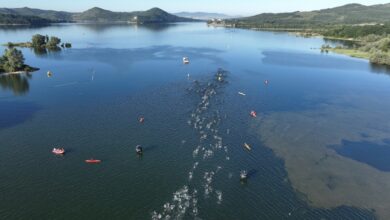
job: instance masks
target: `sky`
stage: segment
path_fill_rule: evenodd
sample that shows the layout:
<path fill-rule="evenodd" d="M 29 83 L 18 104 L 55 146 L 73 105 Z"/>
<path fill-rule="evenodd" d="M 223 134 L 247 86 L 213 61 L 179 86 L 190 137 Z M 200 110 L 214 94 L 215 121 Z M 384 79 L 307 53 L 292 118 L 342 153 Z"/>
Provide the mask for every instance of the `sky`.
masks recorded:
<path fill-rule="evenodd" d="M 17 7 L 30 7 L 34 8 L 58 10 L 74 12 L 80 12 L 96 6 L 109 10 L 116 11 L 129 11 L 146 10 L 154 7 L 158 7 L 171 13 L 185 11 L 194 12 L 198 11 L 205 12 L 212 12 L 223 13 L 231 15 L 240 15 L 244 16 L 257 14 L 265 12 L 281 12 L 302 11 L 322 9 L 339 6 L 350 3 L 358 3 L 368 5 L 390 3 L 390 0 L 191 0 L 105 0 L 20 0 L 0 0 L 0 7 L 14 8 Z"/>

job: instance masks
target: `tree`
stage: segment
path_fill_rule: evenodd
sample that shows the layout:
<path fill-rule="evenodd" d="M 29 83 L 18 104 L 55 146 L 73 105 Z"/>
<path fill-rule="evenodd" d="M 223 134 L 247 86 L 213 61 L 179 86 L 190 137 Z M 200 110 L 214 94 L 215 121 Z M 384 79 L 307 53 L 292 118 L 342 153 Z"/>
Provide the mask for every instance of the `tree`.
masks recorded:
<path fill-rule="evenodd" d="M 52 36 L 51 35 L 50 39 L 47 44 L 46 43 L 47 48 L 57 48 L 58 46 L 61 42 L 61 41 L 58 37 Z"/>
<path fill-rule="evenodd" d="M 16 49 L 17 48 L 9 48 L 11 49 L 6 49 L 4 54 L 1 60 L 3 70 L 9 72 L 13 72 L 19 70 L 20 70 L 25 66 L 24 61 L 24 57 L 21 51 Z"/>
<path fill-rule="evenodd" d="M 46 43 L 46 37 L 42 35 L 38 34 L 34 35 L 33 34 L 32 41 L 32 47 L 39 48 L 44 47 Z"/>
<path fill-rule="evenodd" d="M 5 61 L 4 57 L 0 57 L 0 73 L 3 72 L 4 72 L 3 66 Z"/>

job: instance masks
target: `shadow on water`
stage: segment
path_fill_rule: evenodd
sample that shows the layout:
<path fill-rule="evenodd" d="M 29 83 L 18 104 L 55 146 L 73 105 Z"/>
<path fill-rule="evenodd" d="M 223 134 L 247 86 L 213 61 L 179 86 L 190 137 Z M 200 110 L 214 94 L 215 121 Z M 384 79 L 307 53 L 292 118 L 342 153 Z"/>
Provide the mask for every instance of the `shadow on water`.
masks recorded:
<path fill-rule="evenodd" d="M 32 77 L 33 76 L 29 73 L 25 73 L 27 74 L 18 74 L 4 75 L 0 75 L 0 87 L 5 90 L 11 90 L 16 95 L 24 95 L 29 92 L 29 81 Z"/>
<path fill-rule="evenodd" d="M 248 179 L 251 178 L 255 177 L 257 175 L 258 171 L 257 169 L 252 169 L 248 171 L 247 176 Z"/>
<path fill-rule="evenodd" d="M 382 144 L 375 143 L 367 141 L 355 142 L 353 141 L 343 140 L 341 145 L 330 146 L 330 148 L 334 149 L 337 153 L 345 157 L 367 164 L 381 171 L 390 172 L 390 140 L 384 139 Z"/>
<path fill-rule="evenodd" d="M 40 110 L 41 108 L 35 104 L 30 102 L 17 102 L 5 101 L 1 101 L 0 104 L 0 130 L 6 128 L 14 126 L 25 122 L 29 120 L 33 117 L 34 113 Z"/>

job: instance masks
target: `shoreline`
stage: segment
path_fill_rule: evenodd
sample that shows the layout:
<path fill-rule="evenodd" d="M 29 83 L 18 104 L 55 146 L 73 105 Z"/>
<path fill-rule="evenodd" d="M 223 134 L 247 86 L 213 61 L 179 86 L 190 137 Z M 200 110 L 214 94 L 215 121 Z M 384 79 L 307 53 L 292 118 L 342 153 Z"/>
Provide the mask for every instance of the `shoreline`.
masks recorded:
<path fill-rule="evenodd" d="M 3 76 L 18 75 L 23 74 L 27 74 L 35 72 L 41 69 L 37 68 L 28 66 L 25 68 L 29 68 L 29 70 L 22 70 L 11 72 L 0 72 L 0 77 Z"/>
<path fill-rule="evenodd" d="M 238 27 L 236 28 L 258 31 L 284 32 L 300 37 L 308 38 L 317 37 L 322 38 L 324 41 L 329 40 L 341 41 L 359 43 L 364 43 L 364 41 L 354 38 L 345 38 L 330 36 L 325 36 L 319 33 L 321 29 L 315 30 L 316 29 L 290 28 L 267 28 L 245 27 Z M 328 48 L 324 48 L 325 52 L 330 52 L 355 58 L 364 59 L 368 61 L 372 64 L 384 65 L 389 67 L 390 64 L 383 62 L 381 63 L 373 61 L 372 58 L 373 54 L 369 52 L 362 51 L 358 49 L 352 48 L 334 48 L 330 47 Z M 224 28 L 230 28 L 232 27 L 226 26 Z M 322 51 L 324 49 L 319 49 Z"/>

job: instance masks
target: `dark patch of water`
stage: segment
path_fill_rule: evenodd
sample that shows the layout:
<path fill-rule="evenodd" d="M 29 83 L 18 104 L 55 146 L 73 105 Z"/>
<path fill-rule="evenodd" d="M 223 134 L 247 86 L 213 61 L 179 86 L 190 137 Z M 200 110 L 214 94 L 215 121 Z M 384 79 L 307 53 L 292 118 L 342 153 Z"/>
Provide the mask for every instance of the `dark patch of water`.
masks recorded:
<path fill-rule="evenodd" d="M 390 170 L 390 144 L 388 140 L 383 140 L 384 144 L 380 144 L 367 141 L 354 142 L 354 141 L 343 140 L 341 145 L 335 146 L 331 146 L 331 148 L 335 149 L 337 153 L 345 157 L 347 157 L 360 162 L 365 163 L 379 170 L 389 172 Z"/>

